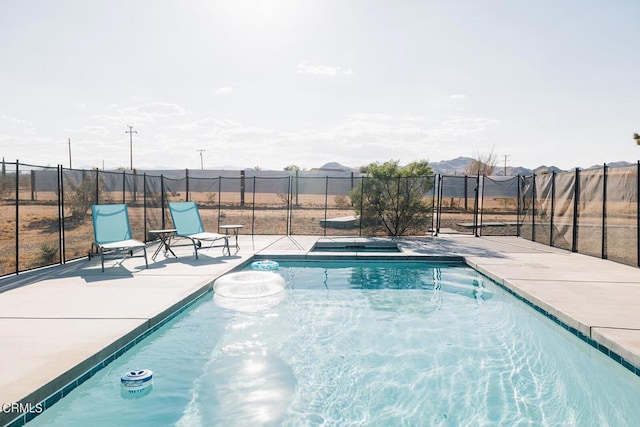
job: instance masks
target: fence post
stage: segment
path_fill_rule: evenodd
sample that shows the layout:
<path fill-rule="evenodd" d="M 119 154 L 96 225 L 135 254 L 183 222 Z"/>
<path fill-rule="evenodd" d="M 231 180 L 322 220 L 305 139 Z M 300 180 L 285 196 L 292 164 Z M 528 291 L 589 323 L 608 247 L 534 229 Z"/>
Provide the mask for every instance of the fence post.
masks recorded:
<path fill-rule="evenodd" d="M 164 178 L 163 174 L 161 174 L 160 176 L 161 204 L 161 213 L 162 229 L 165 229 L 165 199 Z"/>
<path fill-rule="evenodd" d="M 256 184 L 256 177 L 254 174 L 253 178 L 253 182 L 252 203 L 252 227 L 251 231 L 253 237 L 254 234 L 255 218 L 255 204 Z"/>
<path fill-rule="evenodd" d="M 362 237 L 362 225 L 364 217 L 363 206 L 364 191 L 365 181 L 366 177 L 363 175 L 360 177 L 361 181 L 361 188 L 360 207 L 360 211 L 359 232 L 359 237 Z"/>
<path fill-rule="evenodd" d="M 442 206 L 442 199 L 444 184 L 444 175 L 439 175 L 439 184 L 438 193 L 437 210 L 436 233 L 436 237 L 439 233 L 441 224 Z"/>
<path fill-rule="evenodd" d="M 144 238 L 145 244 L 147 241 L 147 223 L 148 219 L 147 214 L 147 191 L 146 172 L 143 172 L 143 206 Z M 136 180 L 136 177 L 134 177 L 134 180 Z"/>
<path fill-rule="evenodd" d="M 186 190 L 185 188 L 186 194 L 186 196 L 185 201 L 189 201 L 189 170 L 187 167 L 185 170 Z"/>
<path fill-rule="evenodd" d="M 122 202 L 123 204 L 126 203 L 126 172 L 127 171 L 123 170 L 123 177 L 122 196 Z"/>
<path fill-rule="evenodd" d="M 573 221 L 572 234 L 573 232 L 572 241 L 572 252 L 578 252 L 578 218 L 579 206 L 580 184 L 580 172 L 579 168 L 576 168 L 575 171 L 574 196 L 574 204 Z"/>
<path fill-rule="evenodd" d="M 240 206 L 244 208 L 245 202 L 245 171 L 241 169 L 240 174 L 240 180 L 241 178 L 240 187 Z"/>
<path fill-rule="evenodd" d="M 63 213 L 61 209 L 61 175 L 62 165 L 58 165 L 57 170 L 57 186 L 56 186 L 58 194 L 58 232 L 59 262 L 61 264 L 63 264 L 63 230 L 62 225 L 63 217 Z"/>
<path fill-rule="evenodd" d="M 479 170 L 476 176 L 475 196 L 474 205 L 474 236 L 478 238 L 478 207 L 479 203 L 480 181 L 480 175 Z"/>
<path fill-rule="evenodd" d="M 299 206 L 299 170 L 296 169 L 295 172 L 295 206 Z M 291 180 L 291 175 L 290 178 Z"/>
<path fill-rule="evenodd" d="M 220 225 L 220 216 L 222 212 L 220 210 L 221 201 L 222 193 L 222 175 L 218 176 L 218 225 Z M 255 190 L 255 184 L 256 186 L 255 179 L 255 175 L 254 178 L 253 187 Z"/>
<path fill-rule="evenodd" d="M 400 202 L 400 192 L 401 178 L 399 175 L 397 178 L 397 187 L 396 200 L 395 213 L 396 211 L 394 222 L 394 236 L 397 236 L 399 225 Z M 405 178 L 408 179 L 410 178 Z"/>
<path fill-rule="evenodd" d="M 95 192 L 95 204 L 99 204 L 99 169 L 97 168 L 95 168 Z"/>
<path fill-rule="evenodd" d="M 517 177 L 517 192 L 516 215 L 516 237 L 520 237 L 521 233 L 520 224 L 521 198 L 521 188 L 522 184 L 524 181 L 520 174 L 518 174 Z"/>
<path fill-rule="evenodd" d="M 324 215 L 323 236 L 325 236 L 326 238 L 327 218 L 327 214 L 328 194 L 328 174 L 325 178 L 325 198 Z"/>
<path fill-rule="evenodd" d="M 435 176 L 432 176 L 433 180 L 433 192 L 432 205 L 431 209 L 432 213 L 431 218 L 432 216 L 431 225 L 431 232 L 433 237 L 434 235 L 434 229 L 435 209 L 436 194 L 437 178 L 436 180 L 437 175 L 433 175 Z"/>
<path fill-rule="evenodd" d="M 601 255 L 602 259 L 607 259 L 606 244 L 606 230 L 607 232 L 606 223 L 606 211 L 607 191 L 607 187 L 608 167 L 606 163 L 604 163 L 603 170 L 603 194 L 602 217 L 602 240 Z"/>
<path fill-rule="evenodd" d="M 15 215 L 16 219 L 15 240 L 15 262 L 16 274 L 20 273 L 19 272 L 19 160 L 16 160 L 16 170 L 15 199 Z"/>
<path fill-rule="evenodd" d="M 434 236 L 437 236 L 439 231 L 440 219 L 440 196 L 442 184 L 442 177 L 441 173 L 436 175 L 437 183 L 437 187 L 434 191 L 434 211 L 435 219 L 434 232 Z"/>
<path fill-rule="evenodd" d="M 549 230 L 550 238 L 549 245 L 553 247 L 554 231 L 554 227 L 555 205 L 555 190 L 556 172 L 552 170 L 552 179 L 551 186 L 552 184 L 551 193 L 551 204 L 550 227 L 550 232 Z"/>
<path fill-rule="evenodd" d="M 478 215 L 479 219 L 478 224 L 478 228 L 477 237 L 482 236 L 483 226 L 483 221 L 484 199 L 484 188 L 486 177 L 483 173 L 482 178 L 481 185 L 479 185 L 479 196 Z"/>
<path fill-rule="evenodd" d="M 36 188 L 36 179 L 35 170 L 31 170 L 30 173 L 31 180 L 30 184 L 31 194 L 31 201 L 35 201 L 36 197 L 35 186 Z"/>
<path fill-rule="evenodd" d="M 468 209 L 468 184 L 467 175 L 465 175 L 464 178 L 464 210 L 467 211 Z"/>
<path fill-rule="evenodd" d="M 62 236 L 63 242 L 62 249 L 63 253 L 62 254 L 63 263 L 66 263 L 66 239 L 65 220 L 64 209 L 65 211 L 64 198 L 64 168 L 60 165 L 60 177 L 59 188 L 60 196 L 59 194 L 60 204 L 60 212 L 61 218 Z"/>
<path fill-rule="evenodd" d="M 137 180 L 136 178 L 137 174 L 136 169 L 133 169 L 132 174 L 133 172 L 133 201 L 134 203 L 137 202 Z M 142 190 L 146 192 L 146 188 Z"/>
<path fill-rule="evenodd" d="M 531 203 L 532 211 L 532 242 L 535 242 L 535 233 L 536 205 L 537 192 L 536 189 L 536 174 L 534 173 L 532 177 L 532 205 Z"/>
<path fill-rule="evenodd" d="M 286 229 L 286 235 L 292 235 L 291 230 L 292 226 L 291 219 L 292 212 L 293 190 L 293 184 L 292 177 L 290 174 L 288 177 L 288 189 L 287 206 Z M 297 194 L 297 189 L 296 189 L 296 201 L 298 196 Z M 297 188 L 297 178 L 296 180 L 296 186 Z M 297 170 L 296 173 L 297 176 Z M 255 187 L 254 190 L 255 193 Z"/>

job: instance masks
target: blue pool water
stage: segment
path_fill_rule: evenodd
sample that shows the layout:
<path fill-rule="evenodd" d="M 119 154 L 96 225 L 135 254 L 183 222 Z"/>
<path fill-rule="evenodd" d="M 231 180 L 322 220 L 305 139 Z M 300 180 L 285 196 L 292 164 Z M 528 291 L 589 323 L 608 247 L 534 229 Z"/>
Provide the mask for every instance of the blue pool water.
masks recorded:
<path fill-rule="evenodd" d="M 558 425 L 601 426 L 640 425 L 640 380 L 630 372 L 515 299 L 476 271 L 457 264 L 336 262 L 280 262 L 280 273 L 287 283 L 284 293 L 257 300 L 229 301 L 210 294 L 73 391 L 28 425 L 101 426 L 220 426 L 274 425 L 290 426 L 493 425 Z M 137 400 L 121 397 L 120 376 L 132 369 L 151 369 L 154 374 L 153 391 Z"/>

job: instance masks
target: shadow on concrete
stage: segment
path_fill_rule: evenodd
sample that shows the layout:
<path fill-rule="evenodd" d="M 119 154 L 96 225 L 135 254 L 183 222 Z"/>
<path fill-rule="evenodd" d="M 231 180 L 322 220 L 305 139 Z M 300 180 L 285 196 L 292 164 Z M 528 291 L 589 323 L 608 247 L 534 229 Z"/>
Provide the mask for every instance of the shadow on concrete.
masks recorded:
<path fill-rule="evenodd" d="M 96 282 L 102 282 L 110 280 L 117 280 L 125 278 L 133 279 L 135 275 L 131 271 L 120 265 L 115 266 L 111 266 L 109 267 L 105 266 L 105 272 L 103 272 L 99 269 L 81 270 L 78 276 L 82 278 L 85 282 L 89 283 Z M 57 276 L 60 277 L 65 277 L 63 276 Z M 107 268 L 109 269 L 107 272 Z"/>
<path fill-rule="evenodd" d="M 470 240 L 472 239 L 457 240 L 435 237 L 436 238 L 428 237 L 417 239 L 408 238 L 398 241 L 399 248 L 410 251 L 416 254 L 431 255 L 475 256 L 499 258 L 506 258 L 505 254 L 497 250 L 489 249 L 485 247 L 476 246 L 472 246 Z"/>

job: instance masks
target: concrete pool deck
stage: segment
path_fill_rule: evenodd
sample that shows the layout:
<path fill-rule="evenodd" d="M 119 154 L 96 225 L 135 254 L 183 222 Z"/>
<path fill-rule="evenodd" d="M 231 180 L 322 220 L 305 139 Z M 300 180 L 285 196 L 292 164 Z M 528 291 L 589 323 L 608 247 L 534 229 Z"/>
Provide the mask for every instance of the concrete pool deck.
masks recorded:
<path fill-rule="evenodd" d="M 75 261 L 62 265 L 0 279 L 0 404 L 23 403 L 34 405 L 54 395 L 53 401 L 65 394 L 62 389 L 71 389 L 79 376 L 90 376 L 90 370 L 136 339 L 210 288 L 214 279 L 245 262 L 253 256 L 331 256 L 332 252 L 308 253 L 318 239 L 361 243 L 368 239 L 307 236 L 260 236 L 240 235 L 239 241 L 241 248 L 236 255 L 222 257 L 220 248 L 202 250 L 197 261 L 188 247 L 175 248 L 178 258 L 158 256 L 145 270 L 143 258 L 128 259 L 120 265 L 115 261 L 105 261 L 105 273 L 101 272 L 99 259 Z M 461 256 L 471 266 L 560 321 L 585 338 L 606 347 L 619 362 L 640 366 L 640 269 L 588 256 L 568 252 L 514 237 L 475 237 L 467 235 L 443 235 L 436 237 L 396 238 L 402 252 L 366 254 L 400 259 L 417 256 Z M 19 415 L 18 411 L 3 409 L 0 413 L 0 426 L 10 423 Z"/>

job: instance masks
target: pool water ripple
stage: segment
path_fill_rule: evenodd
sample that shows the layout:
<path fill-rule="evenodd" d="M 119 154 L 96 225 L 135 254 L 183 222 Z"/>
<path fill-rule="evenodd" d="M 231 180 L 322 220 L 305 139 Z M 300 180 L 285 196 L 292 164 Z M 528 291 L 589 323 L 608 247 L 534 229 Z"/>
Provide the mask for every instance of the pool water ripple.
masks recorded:
<path fill-rule="evenodd" d="M 72 392 L 70 396 L 34 420 L 34 425 L 154 425 L 207 426 L 211 425 L 346 426 L 430 425 L 439 426 L 478 425 L 640 425 L 640 413 L 636 407 L 640 389 L 638 378 L 498 288 L 483 276 L 467 268 L 404 267 L 390 275 L 399 281 L 393 285 L 368 263 L 355 270 L 341 264 L 321 265 L 308 269 L 282 262 L 280 271 L 288 286 L 276 305 L 253 305 L 252 310 L 217 304 L 215 298 L 206 298 Z M 154 370 L 154 390 L 142 399 L 127 402 L 119 397 L 117 380 L 123 371 L 138 367 Z"/>

